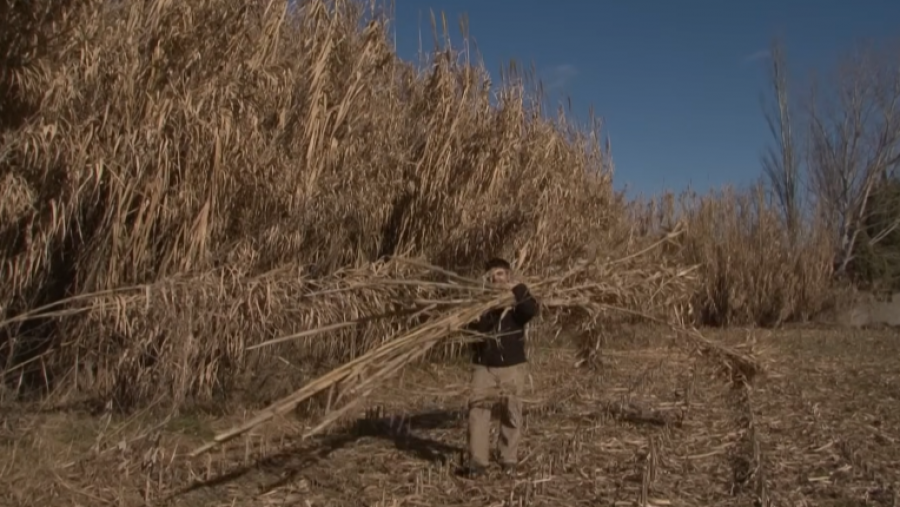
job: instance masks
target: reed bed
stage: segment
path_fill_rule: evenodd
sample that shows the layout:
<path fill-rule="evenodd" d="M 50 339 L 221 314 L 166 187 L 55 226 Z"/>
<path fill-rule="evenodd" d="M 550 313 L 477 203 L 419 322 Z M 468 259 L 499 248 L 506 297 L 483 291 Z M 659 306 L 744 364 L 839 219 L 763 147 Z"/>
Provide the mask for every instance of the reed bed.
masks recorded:
<path fill-rule="evenodd" d="M 414 338 L 424 331 L 430 345 L 480 315 L 486 308 L 509 302 L 510 293 L 485 286 L 483 281 L 464 277 L 417 260 L 394 257 L 359 268 L 339 270 L 327 277 L 313 277 L 298 270 L 281 270 L 247 278 L 225 270 L 198 277 L 168 279 L 158 283 L 73 297 L 0 322 L 5 328 L 31 319 L 75 320 L 77 340 L 71 340 L 38 359 L 42 369 L 67 372 L 72 385 L 105 398 L 113 397 L 123 407 L 161 394 L 181 402 L 188 397 L 210 398 L 218 388 L 227 390 L 237 371 L 255 368 L 252 350 L 271 344 L 265 351 L 293 358 L 305 354 L 304 361 L 331 360 L 332 364 L 354 359 L 380 345 L 395 347 L 394 335 L 406 331 Z M 549 271 L 541 278 L 527 279 L 540 296 L 549 320 L 564 310 L 571 326 L 572 311 L 578 311 L 582 327 L 622 315 L 671 320 L 685 295 L 690 293 L 695 269 L 647 264 L 647 256 L 680 234 L 676 231 L 641 250 L 616 260 L 583 259 L 564 271 Z M 115 363 L 103 363 L 109 358 L 116 358 Z M 418 358 L 428 347 L 415 352 Z M 72 364 L 59 363 L 73 358 Z"/>
<path fill-rule="evenodd" d="M 449 46 L 436 51 L 426 68 L 418 69 L 398 59 L 389 45 L 385 18 L 354 1 L 306 1 L 291 10 L 278 1 L 249 4 L 236 0 L 205 0 L 188 4 L 160 1 L 120 4 L 99 1 L 66 5 L 48 19 L 52 2 L 30 2 L 35 25 L 53 35 L 53 51 L 37 51 L 6 76 L 18 91 L 1 99 L 30 113 L 1 133 L 0 178 L 9 183 L 0 213 L 0 307 L 8 324 L 0 332 L 0 357 L 15 384 L 54 388 L 79 363 L 77 387 L 122 385 L 121 404 L 145 391 L 115 379 L 128 363 L 141 370 L 161 359 L 139 352 L 158 341 L 156 322 L 168 321 L 147 310 L 147 296 L 134 295 L 128 287 L 148 287 L 180 302 L 178 322 L 213 322 L 212 328 L 176 327 L 164 331 L 185 350 L 208 350 L 240 361 L 239 345 L 253 332 L 280 336 L 314 323 L 289 312 L 277 315 L 266 291 L 297 293 L 313 278 L 336 280 L 387 255 L 412 255 L 462 272 L 480 264 L 487 255 L 503 255 L 535 273 L 543 266 L 562 266 L 597 246 L 623 238 L 607 155 L 600 148 L 598 132 L 543 118 L 521 75 L 509 74 L 498 90 L 486 71 Z M 103 321 L 117 313 L 89 304 L 99 313 L 70 310 L 66 317 L 15 318 L 46 306 L 97 293 L 114 293 L 126 318 Z M 178 381 L 177 392 L 207 392 L 228 381 L 215 368 L 195 370 L 201 378 Z M 369 347 L 341 337 L 328 345 L 316 340 L 308 354 L 313 360 L 329 349 L 337 361 Z M 325 314 L 352 314 L 353 308 L 375 304 L 371 298 L 359 304 L 350 295 Z M 256 304 L 268 309 L 265 324 L 221 321 L 262 318 Z M 247 331 L 232 342 L 224 325 Z M 363 334 L 379 344 L 379 332 Z"/>
<path fill-rule="evenodd" d="M 755 185 L 743 190 L 728 188 L 703 194 L 687 191 L 680 194 L 669 193 L 647 200 L 638 200 L 629 204 L 629 215 L 639 234 L 669 228 L 678 223 L 686 224 L 685 231 L 677 243 L 660 252 L 665 256 L 678 259 L 687 265 L 700 265 L 702 282 L 692 297 L 695 323 L 718 327 L 754 325 L 765 327 L 776 327 L 789 322 L 805 321 L 836 304 L 837 300 L 832 279 L 834 246 L 825 224 L 814 222 L 794 235 L 788 233 L 781 214 L 762 185 Z"/>
<path fill-rule="evenodd" d="M 128 408 L 166 398 L 175 404 L 224 396 L 271 355 L 246 353 L 250 345 L 331 325 L 330 331 L 281 345 L 270 354 L 298 363 L 333 366 L 354 360 L 428 320 L 446 318 L 465 307 L 440 304 L 433 310 L 405 306 L 411 292 L 437 289 L 409 285 L 417 270 L 378 260 L 388 257 L 418 258 L 459 273 L 473 272 L 487 256 L 512 258 L 520 271 L 538 281 L 561 274 L 585 258 L 607 263 L 643 249 L 679 221 L 685 233 L 640 257 L 643 266 L 632 279 L 616 278 L 613 268 L 581 270 L 553 319 L 591 322 L 609 317 L 577 292 L 622 290 L 618 314 L 638 318 L 661 299 L 684 311 L 675 318 L 687 324 L 769 324 L 805 317 L 821 308 L 828 274 L 825 241 L 809 240 L 805 250 L 785 241 L 769 205 L 735 207 L 743 196 L 717 196 L 680 210 L 631 207 L 612 189 L 613 165 L 599 125 L 576 126 L 563 115 L 548 119 L 536 87 L 513 64 L 496 81 L 465 48 L 443 41 L 419 67 L 398 59 L 389 41 L 389 20 L 371 6 L 350 0 L 248 3 L 237 1 L 59 2 L 3 3 L 7 20 L 23 30 L 3 30 L 0 154 L 0 358 L 4 382 L 18 392 L 61 393 Z M 647 292 L 672 273 L 690 271 L 700 279 L 688 292 Z"/>

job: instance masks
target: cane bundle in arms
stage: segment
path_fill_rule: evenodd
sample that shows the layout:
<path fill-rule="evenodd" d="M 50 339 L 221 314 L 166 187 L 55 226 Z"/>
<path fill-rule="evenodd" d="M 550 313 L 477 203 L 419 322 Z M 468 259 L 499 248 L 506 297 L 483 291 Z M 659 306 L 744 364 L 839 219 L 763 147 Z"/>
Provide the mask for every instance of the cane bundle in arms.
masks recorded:
<path fill-rule="evenodd" d="M 415 259 L 393 258 L 384 262 L 383 269 L 370 269 L 368 280 L 358 280 L 341 290 L 348 292 L 390 287 L 395 306 L 406 309 L 418 324 L 404 330 L 380 346 L 338 367 L 308 383 L 292 394 L 269 406 L 252 419 L 215 437 L 213 441 L 195 450 L 193 455 L 197 455 L 246 432 L 281 414 L 288 413 L 313 396 L 332 390 L 329 406 L 334 408 L 305 437 L 320 433 L 356 407 L 365 396 L 387 379 L 424 356 L 438 344 L 474 340 L 467 328 L 482 315 L 495 308 L 513 306 L 516 298 L 508 286 L 498 286 L 462 276 Z M 583 261 L 553 276 L 520 278 L 540 304 L 542 319 L 552 319 L 561 310 L 577 310 L 593 319 L 611 319 L 624 313 L 675 325 L 672 315 L 687 299 L 695 280 L 694 270 L 660 265 L 658 256 L 649 256 L 655 249 L 679 234 L 675 231 L 644 250 L 616 259 L 601 261 Z M 704 348 L 714 347 L 709 343 L 700 343 L 699 333 L 685 333 L 687 343 Z M 728 351 L 722 353 L 725 362 L 742 361 Z M 253 347 L 259 348 L 284 340 L 276 339 Z M 341 323 L 333 323 L 318 331 L 326 332 Z M 740 367 L 752 369 L 752 360 Z M 317 330 L 309 330 L 304 336 L 314 335 Z"/>

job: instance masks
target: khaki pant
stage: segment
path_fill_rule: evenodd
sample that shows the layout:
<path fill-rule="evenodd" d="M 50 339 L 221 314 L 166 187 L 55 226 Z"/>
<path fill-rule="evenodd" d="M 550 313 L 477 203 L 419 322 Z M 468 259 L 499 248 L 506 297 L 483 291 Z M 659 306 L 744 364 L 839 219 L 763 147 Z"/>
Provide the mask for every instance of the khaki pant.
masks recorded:
<path fill-rule="evenodd" d="M 476 365 L 472 375 L 468 408 L 468 437 L 470 454 L 473 464 L 486 467 L 489 463 L 491 413 L 494 405 L 499 401 L 501 405 L 501 422 L 499 442 L 500 459 L 502 463 L 513 464 L 517 463 L 517 453 L 522 427 L 522 412 L 520 398 L 523 391 L 526 363 L 512 366 L 492 368 Z"/>

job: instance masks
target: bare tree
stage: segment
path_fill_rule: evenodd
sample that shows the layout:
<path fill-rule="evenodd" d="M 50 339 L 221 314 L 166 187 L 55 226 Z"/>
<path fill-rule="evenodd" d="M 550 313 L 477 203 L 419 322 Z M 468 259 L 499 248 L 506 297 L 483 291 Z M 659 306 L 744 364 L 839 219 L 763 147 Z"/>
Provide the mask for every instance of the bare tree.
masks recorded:
<path fill-rule="evenodd" d="M 793 240 L 799 227 L 802 206 L 801 183 L 801 161 L 795 148 L 794 133 L 792 129 L 793 121 L 789 100 L 786 59 L 783 44 L 777 39 L 772 42 L 770 50 L 770 79 L 775 98 L 774 110 L 763 110 L 770 131 L 776 144 L 768 147 L 762 156 L 762 169 L 782 211 L 790 235 Z"/>
<path fill-rule="evenodd" d="M 863 224 L 868 218 L 870 198 L 876 186 L 900 160 L 900 68 L 896 60 L 869 47 L 858 51 L 839 65 L 834 89 L 823 95 L 814 86 L 809 109 L 808 167 L 811 189 L 828 223 L 833 224 L 839 247 L 836 262 L 836 273 L 844 273 L 854 258 Z M 883 234 L 866 239 L 871 245 L 882 239 L 900 224 L 886 224 Z"/>

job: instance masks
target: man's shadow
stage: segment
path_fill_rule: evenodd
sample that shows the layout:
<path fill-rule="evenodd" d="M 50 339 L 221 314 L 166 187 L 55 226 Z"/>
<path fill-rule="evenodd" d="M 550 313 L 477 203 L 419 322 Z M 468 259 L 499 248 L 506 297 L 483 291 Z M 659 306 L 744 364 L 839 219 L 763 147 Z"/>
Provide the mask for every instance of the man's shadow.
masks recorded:
<path fill-rule="evenodd" d="M 334 452 L 352 444 L 363 438 L 376 438 L 388 440 L 398 449 L 430 463 L 446 463 L 463 450 L 459 447 L 414 434 L 418 431 L 456 428 L 462 416 L 462 411 L 436 410 L 412 415 L 384 415 L 383 408 L 368 410 L 365 416 L 356 420 L 333 434 L 315 439 L 313 444 L 299 442 L 280 451 L 251 463 L 236 467 L 210 479 L 194 482 L 172 495 L 177 497 L 197 490 L 216 487 L 235 481 L 254 469 L 279 474 L 280 479 L 262 488 L 263 494 L 293 482 L 300 473 L 324 461 Z"/>
<path fill-rule="evenodd" d="M 367 412 L 366 416 L 356 421 L 350 431 L 359 438 L 367 437 L 384 438 L 390 440 L 398 450 L 410 453 L 418 458 L 432 463 L 445 462 L 454 454 L 462 452 L 460 447 L 443 443 L 432 439 L 416 435 L 417 430 L 429 431 L 439 429 L 448 429 L 458 427 L 462 419 L 462 412 L 457 410 L 435 410 L 411 415 L 391 416 L 385 416 L 382 411 L 376 408 Z"/>

